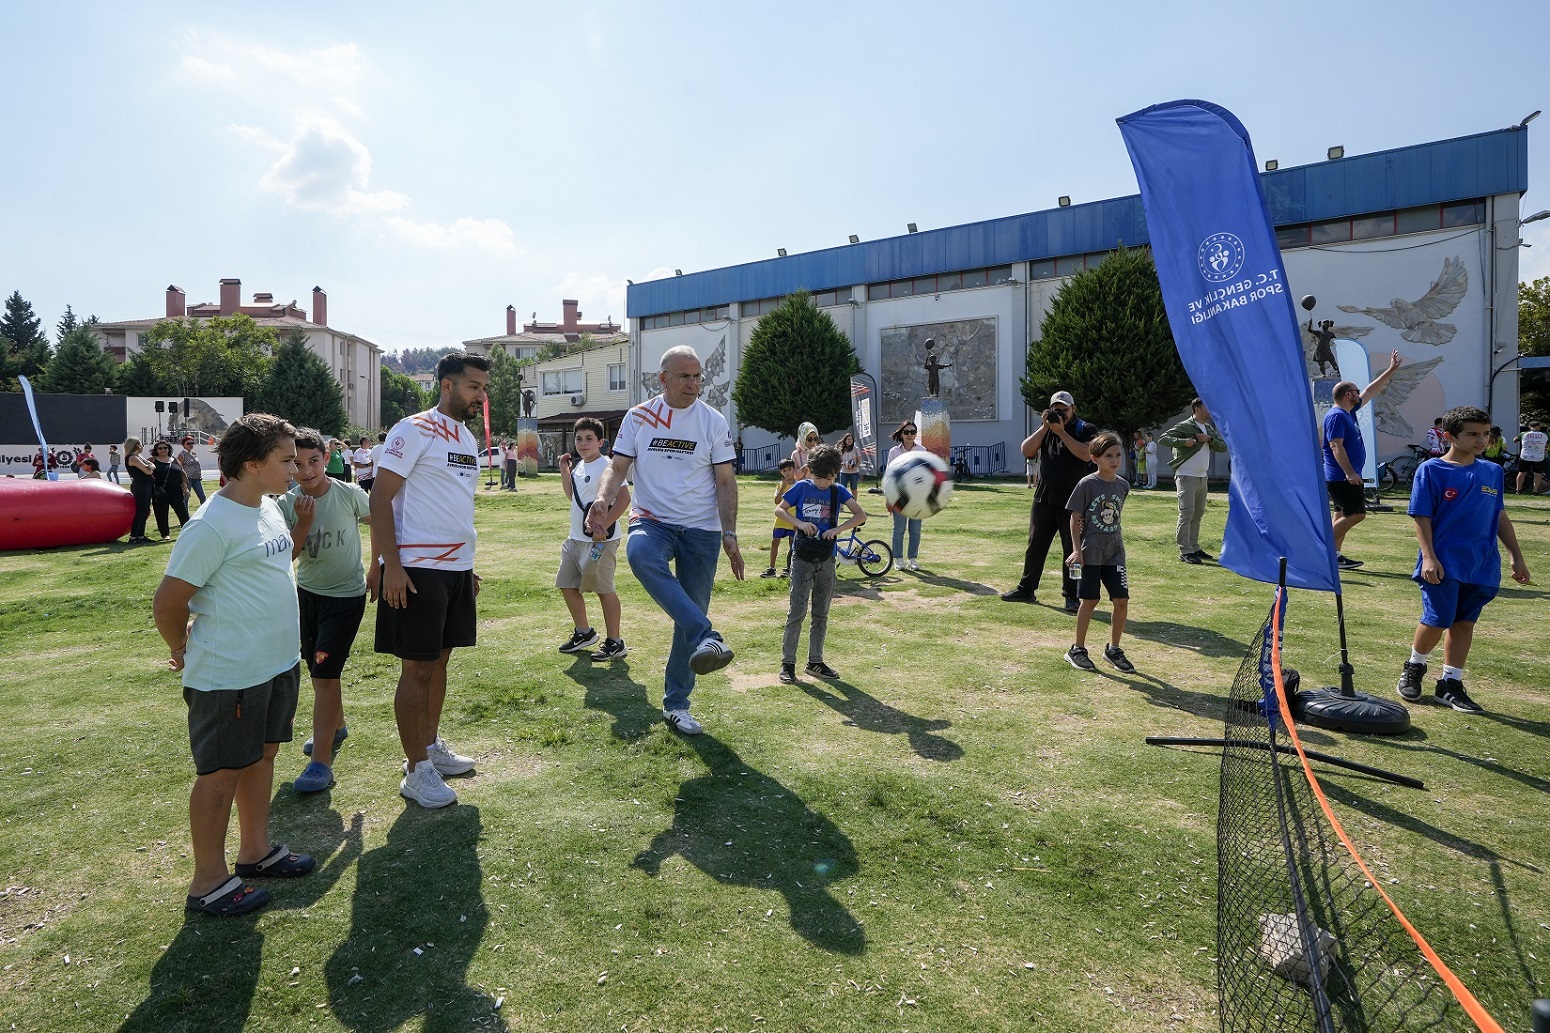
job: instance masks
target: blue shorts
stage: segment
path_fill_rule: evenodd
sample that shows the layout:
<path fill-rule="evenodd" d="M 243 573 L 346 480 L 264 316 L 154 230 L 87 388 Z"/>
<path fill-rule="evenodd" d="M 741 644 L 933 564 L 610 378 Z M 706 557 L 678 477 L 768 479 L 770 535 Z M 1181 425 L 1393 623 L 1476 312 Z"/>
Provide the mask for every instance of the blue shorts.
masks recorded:
<path fill-rule="evenodd" d="M 795 533 L 795 529 L 791 527 L 777 527 L 773 528 L 772 541 L 776 541 L 780 539 L 794 537 Z"/>
<path fill-rule="evenodd" d="M 1417 579 L 1422 594 L 1422 613 L 1420 623 L 1430 627 L 1446 629 L 1459 622 L 1475 622 L 1486 604 L 1499 593 L 1496 587 L 1463 582 L 1445 577 L 1440 583 L 1434 584 Z"/>

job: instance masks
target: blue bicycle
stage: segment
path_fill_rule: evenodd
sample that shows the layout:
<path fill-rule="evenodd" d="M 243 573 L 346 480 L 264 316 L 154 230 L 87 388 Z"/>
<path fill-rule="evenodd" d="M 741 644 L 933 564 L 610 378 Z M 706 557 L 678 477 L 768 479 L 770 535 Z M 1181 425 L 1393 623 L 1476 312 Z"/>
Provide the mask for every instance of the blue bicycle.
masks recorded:
<path fill-rule="evenodd" d="M 858 528 L 854 528 L 846 536 L 835 539 L 838 557 L 855 563 L 867 577 L 879 577 L 887 573 L 892 567 L 894 560 L 890 545 L 880 540 L 862 541 L 857 533 Z"/>

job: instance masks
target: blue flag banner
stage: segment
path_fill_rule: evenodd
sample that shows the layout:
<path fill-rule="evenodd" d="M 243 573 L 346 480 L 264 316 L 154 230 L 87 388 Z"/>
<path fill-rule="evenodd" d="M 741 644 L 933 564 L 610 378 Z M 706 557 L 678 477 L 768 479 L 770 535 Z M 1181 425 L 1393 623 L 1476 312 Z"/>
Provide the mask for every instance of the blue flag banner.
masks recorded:
<path fill-rule="evenodd" d="M 1185 369 L 1225 439 L 1232 463 L 1228 515 L 1220 563 L 1245 577 L 1277 584 L 1281 556 L 1287 559 L 1287 584 L 1304 589 L 1339 591 L 1332 527 L 1323 475 L 1319 437 L 1293 304 L 1248 134 L 1231 112 L 1201 100 L 1182 100 L 1147 108 L 1117 120 L 1139 182 L 1154 258 L 1173 335 Z"/>
<path fill-rule="evenodd" d="M 59 475 L 57 470 L 50 461 L 50 451 L 41 427 L 31 384 L 27 376 L 19 376 L 19 381 L 31 419 L 40 443 L 40 453 L 43 458 L 43 468 L 45 477 L 49 480 L 58 480 Z"/>

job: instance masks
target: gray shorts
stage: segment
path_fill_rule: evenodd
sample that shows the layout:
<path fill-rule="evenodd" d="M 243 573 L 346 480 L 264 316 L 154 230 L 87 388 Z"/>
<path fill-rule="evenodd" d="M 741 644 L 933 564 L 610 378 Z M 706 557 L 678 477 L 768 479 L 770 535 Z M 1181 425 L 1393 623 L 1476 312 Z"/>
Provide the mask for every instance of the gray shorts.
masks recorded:
<path fill-rule="evenodd" d="M 602 594 L 615 594 L 615 577 L 619 539 L 607 541 L 602 555 L 594 562 L 589 559 L 589 553 L 594 542 L 567 538 L 563 544 L 561 560 L 555 581 L 555 587 L 563 589 L 577 589 L 581 591 Z"/>
<path fill-rule="evenodd" d="M 202 775 L 225 769 L 242 769 L 261 761 L 267 744 L 292 741 L 301 670 L 298 664 L 265 682 L 241 690 L 201 690 L 184 687 L 184 698 L 187 705 L 190 744 L 197 774 Z"/>

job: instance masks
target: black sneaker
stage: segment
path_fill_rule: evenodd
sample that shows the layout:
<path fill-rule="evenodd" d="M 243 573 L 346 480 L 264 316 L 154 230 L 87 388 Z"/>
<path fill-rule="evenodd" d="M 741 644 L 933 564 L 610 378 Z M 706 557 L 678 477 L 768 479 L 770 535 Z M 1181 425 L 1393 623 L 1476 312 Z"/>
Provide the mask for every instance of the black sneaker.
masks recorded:
<path fill-rule="evenodd" d="M 1419 662 L 1405 661 L 1397 685 L 1398 694 L 1404 699 L 1411 702 L 1419 701 L 1423 693 L 1423 681 L 1428 669 L 1428 664 Z"/>
<path fill-rule="evenodd" d="M 804 671 L 809 675 L 820 678 L 833 680 L 840 677 L 839 673 L 830 667 L 825 662 L 821 662 L 807 664 Z"/>
<path fill-rule="evenodd" d="M 602 648 L 590 654 L 590 660 L 597 662 L 605 662 L 627 657 L 628 653 L 624 640 L 604 637 Z"/>
<path fill-rule="evenodd" d="M 1078 613 L 1080 604 L 1078 598 L 1073 596 L 1066 596 L 1064 599 L 1064 609 L 1066 613 L 1073 614 Z"/>
<path fill-rule="evenodd" d="M 1064 656 L 1067 662 L 1077 669 L 1085 671 L 1096 671 L 1096 667 L 1090 658 L 1085 647 L 1073 645 Z"/>
<path fill-rule="evenodd" d="M 1199 565 L 1203 562 L 1198 555 L 1194 553 L 1180 555 L 1180 561 L 1186 563 L 1195 565 Z"/>
<path fill-rule="evenodd" d="M 795 667 L 794 663 L 782 663 L 780 668 L 779 677 L 780 682 L 784 684 L 795 684 L 797 680 L 795 672 Z"/>
<path fill-rule="evenodd" d="M 1123 673 L 1135 673 L 1135 667 L 1127 658 L 1122 648 L 1111 645 L 1104 648 L 1104 656 L 1110 664 Z"/>
<path fill-rule="evenodd" d="M 1036 596 L 1033 591 L 1020 588 L 1015 588 L 1000 595 L 1001 601 L 1025 603 L 1036 603 Z"/>
<path fill-rule="evenodd" d="M 593 628 L 589 627 L 585 629 L 577 629 L 567 642 L 558 647 L 559 651 L 563 653 L 578 653 L 589 650 L 598 644 L 599 637 Z"/>
<path fill-rule="evenodd" d="M 1196 550 L 1194 556 L 1198 559 L 1204 562 L 1214 562 L 1216 558 L 1203 550 Z"/>
<path fill-rule="evenodd" d="M 1437 681 L 1435 689 L 1435 696 L 1438 702 L 1460 712 L 1472 714 L 1484 714 L 1484 709 L 1471 699 L 1461 681 L 1457 679 L 1445 678 Z"/>
<path fill-rule="evenodd" d="M 777 577 L 777 570 L 773 567 L 768 567 L 760 576 L 761 578 L 770 579 Z"/>
<path fill-rule="evenodd" d="M 1347 557 L 1342 554 L 1337 554 L 1337 566 L 1341 569 L 1355 569 L 1364 565 L 1364 561 L 1356 560 Z"/>

